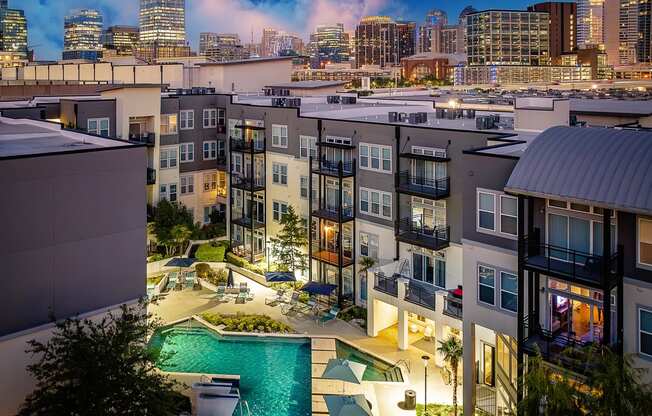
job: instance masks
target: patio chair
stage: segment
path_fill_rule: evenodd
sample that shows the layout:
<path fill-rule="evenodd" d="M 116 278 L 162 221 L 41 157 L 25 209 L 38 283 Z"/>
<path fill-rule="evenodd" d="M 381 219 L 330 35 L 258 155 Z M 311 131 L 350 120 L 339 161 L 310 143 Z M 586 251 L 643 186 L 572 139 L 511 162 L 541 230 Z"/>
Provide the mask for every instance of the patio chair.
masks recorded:
<path fill-rule="evenodd" d="M 224 286 L 218 286 L 217 289 L 216 295 L 216 299 L 220 300 L 224 300 L 226 296 L 226 287 Z"/>
<path fill-rule="evenodd" d="M 289 301 L 281 307 L 281 310 L 282 314 L 287 314 L 294 310 L 296 310 L 298 306 L 299 294 L 298 292 L 293 292 Z"/>
<path fill-rule="evenodd" d="M 323 326 L 327 323 L 332 321 L 332 320 L 336 319 L 340 311 L 339 307 L 334 306 L 330 309 L 331 310 L 318 318 L 318 322 Z"/>
<path fill-rule="evenodd" d="M 285 302 L 284 291 L 280 289 L 276 291 L 276 295 L 272 297 L 266 297 L 265 299 L 265 303 L 266 305 L 275 306 L 278 304 L 284 303 Z"/>
<path fill-rule="evenodd" d="M 177 274 L 176 272 L 172 272 L 168 274 L 168 280 L 165 288 L 167 292 L 168 291 L 174 289 L 177 283 Z"/>

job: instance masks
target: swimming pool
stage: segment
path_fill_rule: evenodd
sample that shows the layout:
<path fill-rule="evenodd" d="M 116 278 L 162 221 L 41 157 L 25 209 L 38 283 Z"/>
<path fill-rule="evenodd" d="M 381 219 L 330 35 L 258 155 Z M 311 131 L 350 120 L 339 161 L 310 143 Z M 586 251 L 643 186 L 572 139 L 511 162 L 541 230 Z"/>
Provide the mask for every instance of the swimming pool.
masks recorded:
<path fill-rule="evenodd" d="M 370 355 L 365 353 L 350 345 L 341 341 L 337 340 L 336 347 L 337 357 L 367 365 L 367 367 L 363 376 L 363 380 L 370 381 L 395 382 L 403 382 L 403 376 L 400 368 L 393 366 Z"/>
<path fill-rule="evenodd" d="M 163 371 L 216 374 L 240 374 L 240 390 L 242 398 L 247 401 L 252 414 L 274 416 L 302 416 L 311 414 L 311 352 L 309 340 L 276 337 L 222 336 L 205 327 L 188 328 L 184 324 L 156 332 L 149 344 L 164 354 L 173 353 L 166 361 L 157 365 Z"/>

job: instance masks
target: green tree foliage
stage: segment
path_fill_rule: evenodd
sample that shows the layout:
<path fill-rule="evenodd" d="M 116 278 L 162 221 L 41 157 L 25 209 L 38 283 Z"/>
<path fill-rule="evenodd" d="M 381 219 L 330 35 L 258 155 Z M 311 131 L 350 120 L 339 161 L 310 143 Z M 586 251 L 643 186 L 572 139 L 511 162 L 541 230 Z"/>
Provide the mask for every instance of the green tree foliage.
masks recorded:
<path fill-rule="evenodd" d="M 155 236 L 158 243 L 166 247 L 166 253 L 169 255 L 173 254 L 175 250 L 179 245 L 177 238 L 182 235 L 180 228 L 174 226 L 184 226 L 188 230 L 194 230 L 193 218 L 189 210 L 182 204 L 170 202 L 166 200 L 161 200 L 157 206 L 152 227 L 152 231 Z M 174 229 L 176 234 L 172 233 Z"/>
<path fill-rule="evenodd" d="M 436 351 L 443 355 L 444 360 L 450 368 L 452 373 L 452 382 L 453 390 L 452 394 L 453 408 L 453 414 L 457 416 L 457 396 L 458 378 L 459 364 L 463 356 L 463 346 L 458 337 L 451 335 L 444 341 L 439 341 L 439 346 Z"/>
<path fill-rule="evenodd" d="M 308 237 L 307 230 L 302 219 L 296 213 L 293 207 L 289 205 L 287 213 L 283 215 L 280 222 L 281 228 L 276 237 L 270 239 L 272 249 L 271 253 L 279 270 L 286 271 L 304 270 L 308 268 L 308 256 L 303 252 L 308 244 Z"/>
<path fill-rule="evenodd" d="M 123 305 L 119 311 L 111 312 L 98 322 L 87 319 L 68 319 L 57 324 L 52 338 L 44 343 L 34 340 L 28 342 L 29 347 L 27 352 L 37 356 L 37 361 L 27 368 L 37 382 L 35 391 L 28 396 L 19 413 L 20 416 L 121 415 L 178 415 L 185 400 L 174 389 L 176 384 L 155 369 L 156 354 L 146 344 L 147 336 L 158 328 L 158 323 L 144 312 L 146 305 L 141 301 L 138 305 L 130 306 Z"/>

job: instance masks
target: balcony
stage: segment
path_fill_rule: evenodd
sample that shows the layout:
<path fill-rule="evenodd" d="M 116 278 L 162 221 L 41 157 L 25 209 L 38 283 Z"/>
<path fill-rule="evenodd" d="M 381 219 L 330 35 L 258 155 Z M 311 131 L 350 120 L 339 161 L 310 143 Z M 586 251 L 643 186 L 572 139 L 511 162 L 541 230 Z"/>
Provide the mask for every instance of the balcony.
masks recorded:
<path fill-rule="evenodd" d="M 399 221 L 398 226 L 398 231 L 397 240 L 402 242 L 437 251 L 448 247 L 450 239 L 450 226 L 432 228 L 424 225 L 412 220 L 412 218 L 404 218 Z"/>
<path fill-rule="evenodd" d="M 253 219 L 247 216 L 243 216 L 241 217 L 232 219 L 231 222 L 232 224 L 241 226 L 248 229 L 259 229 L 265 227 L 265 222 L 261 221 L 257 218 Z"/>
<path fill-rule="evenodd" d="M 374 273 L 374 290 L 384 293 L 388 294 L 395 297 L 398 295 L 398 286 L 397 275 L 387 276 L 383 273 Z"/>
<path fill-rule="evenodd" d="M 432 179 L 417 175 L 411 175 L 409 172 L 405 171 L 398 174 L 398 191 L 405 194 L 437 200 L 450 196 L 450 178 Z"/>
<path fill-rule="evenodd" d="M 334 244 L 328 244 L 313 242 L 311 250 L 311 254 L 312 258 L 335 266 L 347 267 L 353 264 L 353 254 L 351 249 L 344 249 L 341 257 L 338 249 Z"/>
<path fill-rule="evenodd" d="M 259 176 L 252 178 L 248 176 L 237 174 L 231 174 L 231 183 L 234 188 L 240 189 L 248 191 L 253 192 L 261 191 L 265 189 L 265 176 Z"/>
<path fill-rule="evenodd" d="M 216 160 L 217 168 L 218 170 L 223 171 L 227 171 L 228 167 L 226 155 L 218 155 Z"/>
<path fill-rule="evenodd" d="M 129 134 L 129 141 L 135 143 L 141 144 L 145 144 L 150 147 L 155 146 L 155 133 L 142 133 L 140 134 Z"/>
<path fill-rule="evenodd" d="M 351 221 L 355 218 L 354 211 L 354 207 L 337 207 L 327 206 L 322 209 L 317 208 L 313 210 L 312 215 L 316 217 L 338 223 L 340 222 L 340 214 L 342 223 Z"/>
<path fill-rule="evenodd" d="M 351 161 L 347 162 L 337 161 L 331 161 L 324 159 L 320 160 L 313 160 L 312 169 L 313 173 L 323 175 L 334 177 L 343 178 L 351 177 L 355 175 L 355 162 Z"/>
<path fill-rule="evenodd" d="M 436 303 L 436 296 L 437 288 L 428 284 L 423 283 L 413 279 L 409 279 L 409 284 L 406 289 L 405 300 L 409 302 L 434 311 Z"/>
<path fill-rule="evenodd" d="M 252 139 L 242 139 L 230 138 L 230 150 L 232 151 L 246 153 L 261 153 L 265 152 L 265 142 L 264 138 Z"/>
<path fill-rule="evenodd" d="M 535 355 L 539 353 L 545 361 L 555 364 L 580 374 L 586 372 L 586 359 L 595 343 L 576 339 L 573 335 L 566 332 L 560 332 L 554 333 L 549 330 L 543 328 L 537 323 L 530 325 L 528 316 L 526 316 L 523 323 L 525 330 L 523 346 L 525 352 L 530 355 Z"/>
<path fill-rule="evenodd" d="M 156 184 L 156 170 L 152 168 L 147 168 L 147 177 L 146 181 L 147 185 L 152 185 Z"/>
<path fill-rule="evenodd" d="M 451 160 L 448 156 L 440 155 L 429 155 L 409 153 L 401 153 L 399 156 L 402 158 L 406 158 L 416 160 L 424 160 L 434 162 L 447 162 Z"/>
<path fill-rule="evenodd" d="M 461 297 L 458 297 L 452 294 L 447 294 L 449 295 L 444 296 L 444 307 L 442 311 L 444 315 L 458 319 L 463 320 L 463 301 Z"/>
<path fill-rule="evenodd" d="M 619 261 L 620 257 L 617 252 L 608 259 L 609 276 L 604 276 L 603 265 L 603 257 L 584 252 L 553 245 L 540 243 L 539 229 L 535 229 L 532 236 L 524 236 L 519 243 L 519 252 L 523 257 L 524 268 L 529 271 L 537 272 L 554 277 L 599 288 L 603 286 L 606 278 L 610 282 L 620 271 Z"/>

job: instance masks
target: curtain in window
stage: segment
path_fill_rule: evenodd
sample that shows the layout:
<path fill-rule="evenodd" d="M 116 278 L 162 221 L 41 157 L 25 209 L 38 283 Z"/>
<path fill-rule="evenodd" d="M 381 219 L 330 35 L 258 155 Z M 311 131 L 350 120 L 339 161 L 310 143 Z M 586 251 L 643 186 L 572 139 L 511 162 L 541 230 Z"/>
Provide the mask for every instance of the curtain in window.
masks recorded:
<path fill-rule="evenodd" d="M 548 223 L 548 241 L 550 245 L 562 248 L 568 248 L 568 236 L 567 232 L 568 226 L 568 217 L 551 214 L 550 213 Z M 551 247 L 549 255 L 552 257 L 567 260 L 567 254 L 565 251 L 552 249 Z"/>

